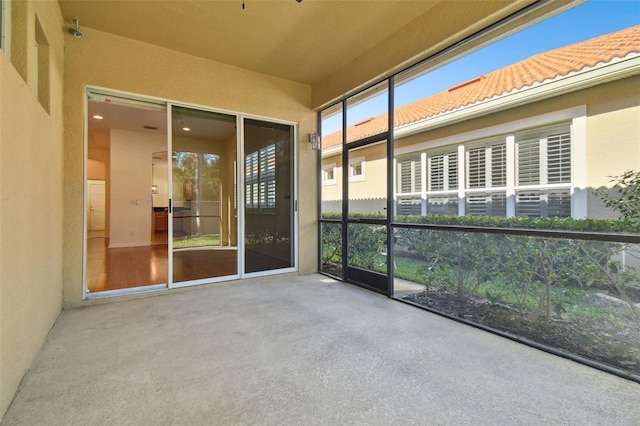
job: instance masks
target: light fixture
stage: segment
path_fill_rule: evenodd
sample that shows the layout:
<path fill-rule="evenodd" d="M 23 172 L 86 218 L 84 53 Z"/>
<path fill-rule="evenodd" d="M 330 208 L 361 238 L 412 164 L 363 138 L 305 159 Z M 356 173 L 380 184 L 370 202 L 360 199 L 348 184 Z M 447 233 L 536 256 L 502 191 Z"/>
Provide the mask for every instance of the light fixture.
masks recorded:
<path fill-rule="evenodd" d="M 189 127 L 183 127 L 182 130 L 188 132 L 191 130 Z"/>
<path fill-rule="evenodd" d="M 92 116 L 94 119 L 101 120 L 104 118 L 104 117 L 100 115 L 94 115 Z"/>
<path fill-rule="evenodd" d="M 313 133 L 309 134 L 309 142 L 311 145 L 311 149 L 315 151 L 320 151 L 321 147 L 321 139 L 318 133 Z"/>
<path fill-rule="evenodd" d="M 75 23 L 75 30 L 74 28 L 70 28 L 68 29 L 69 33 L 75 37 L 76 38 L 82 38 L 83 35 L 79 29 L 79 18 L 78 20 L 77 18 L 72 21 Z"/>

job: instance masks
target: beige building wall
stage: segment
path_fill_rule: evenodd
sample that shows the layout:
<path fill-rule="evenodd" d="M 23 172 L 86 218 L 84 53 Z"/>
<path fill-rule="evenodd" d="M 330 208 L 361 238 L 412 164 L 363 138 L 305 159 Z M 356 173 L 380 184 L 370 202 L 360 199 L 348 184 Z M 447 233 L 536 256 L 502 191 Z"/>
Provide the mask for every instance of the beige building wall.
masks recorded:
<path fill-rule="evenodd" d="M 12 3 L 11 42 L 10 58 L 0 51 L 0 236 L 0 357 L 0 419 L 15 395 L 18 386 L 61 310 L 62 298 L 63 231 L 62 227 L 63 205 L 63 112 L 62 108 L 63 88 L 63 21 L 57 2 L 40 2 L 27 1 Z M 40 44 L 42 49 L 48 50 L 48 84 L 39 88 L 34 87 L 35 75 L 35 58 L 36 16 L 48 45 Z M 45 81 L 41 62 L 39 83 Z"/>
<path fill-rule="evenodd" d="M 343 177 L 342 168 L 342 152 L 341 150 L 335 155 L 329 155 L 322 158 L 322 165 L 323 169 L 329 167 L 334 168 L 334 183 L 322 184 L 322 201 L 340 201 L 343 199 L 342 194 Z M 343 149 L 341 145 L 339 149 Z"/>
<path fill-rule="evenodd" d="M 640 75 L 593 88 L 586 93 L 587 111 L 587 157 L 588 161 L 587 168 L 588 185 L 590 188 L 611 187 L 610 176 L 619 175 L 629 169 L 640 171 Z"/>
<path fill-rule="evenodd" d="M 350 179 L 349 186 L 349 198 L 360 200 L 386 198 L 387 167 L 386 153 L 387 143 L 381 143 L 355 150 L 349 151 L 349 161 L 362 159 L 364 163 L 364 180 Z"/>
<path fill-rule="evenodd" d="M 316 131 L 316 114 L 310 109 L 311 87 L 264 75 L 86 28 L 82 39 L 65 37 L 65 113 L 64 236 L 64 307 L 79 306 L 82 297 L 83 235 L 84 136 L 83 127 L 85 90 L 88 85 L 253 115 L 299 123 L 298 167 L 299 223 L 299 240 L 308 242 L 299 246 L 299 268 L 301 273 L 314 272 L 317 264 L 317 166 L 315 153 L 310 150 L 307 134 Z"/>

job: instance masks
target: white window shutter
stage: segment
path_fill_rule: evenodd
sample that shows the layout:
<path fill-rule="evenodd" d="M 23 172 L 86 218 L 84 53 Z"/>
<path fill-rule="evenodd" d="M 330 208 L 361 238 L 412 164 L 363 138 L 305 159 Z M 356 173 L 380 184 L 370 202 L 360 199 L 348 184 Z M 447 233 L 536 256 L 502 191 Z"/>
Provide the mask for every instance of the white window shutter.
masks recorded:
<path fill-rule="evenodd" d="M 547 183 L 569 183 L 571 180 L 571 146 L 569 133 L 548 136 L 547 141 L 547 159 L 548 163 L 547 168 Z"/>

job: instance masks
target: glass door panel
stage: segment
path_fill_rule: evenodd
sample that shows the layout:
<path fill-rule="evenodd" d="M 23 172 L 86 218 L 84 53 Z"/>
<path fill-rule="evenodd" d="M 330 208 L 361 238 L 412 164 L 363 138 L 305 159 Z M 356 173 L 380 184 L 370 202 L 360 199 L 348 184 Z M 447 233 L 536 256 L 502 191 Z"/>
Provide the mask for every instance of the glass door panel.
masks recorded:
<path fill-rule="evenodd" d="M 244 225 L 245 241 L 244 260 L 244 272 L 249 273 L 295 267 L 294 246 L 294 213 L 293 144 L 293 126 L 273 123 L 250 119 L 244 119 L 244 196 L 245 200 Z"/>
<path fill-rule="evenodd" d="M 154 219 L 167 208 L 166 189 L 163 201 L 153 194 L 153 187 L 166 187 L 166 180 L 162 183 L 160 170 L 162 159 L 156 157 L 158 152 L 164 151 L 166 171 L 167 121 L 166 104 L 130 98 L 89 90 L 87 94 L 87 144 L 85 154 L 86 174 L 86 248 L 85 265 L 86 297 L 105 292 L 129 292 L 164 287 L 168 281 L 168 268 L 167 231 L 154 226 Z"/>
<path fill-rule="evenodd" d="M 171 175 L 172 257 L 172 277 L 174 283 L 195 281 L 217 277 L 238 275 L 236 195 L 234 176 L 237 140 L 235 116 L 181 107 L 172 106 L 172 171 Z"/>

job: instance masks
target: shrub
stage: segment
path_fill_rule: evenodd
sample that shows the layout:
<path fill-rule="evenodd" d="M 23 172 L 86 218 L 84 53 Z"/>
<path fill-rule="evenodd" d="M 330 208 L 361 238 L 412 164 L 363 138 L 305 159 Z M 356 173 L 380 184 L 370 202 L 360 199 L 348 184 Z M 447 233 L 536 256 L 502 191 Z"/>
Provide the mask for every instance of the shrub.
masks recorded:
<path fill-rule="evenodd" d="M 619 213 L 621 218 L 627 220 L 640 220 L 640 172 L 636 172 L 629 170 L 618 176 L 612 176 L 611 182 L 615 183 L 614 189 L 617 189 L 618 196 L 614 197 L 609 193 L 602 190 L 597 190 L 593 192 L 599 196 L 606 206 L 614 210 Z"/>

